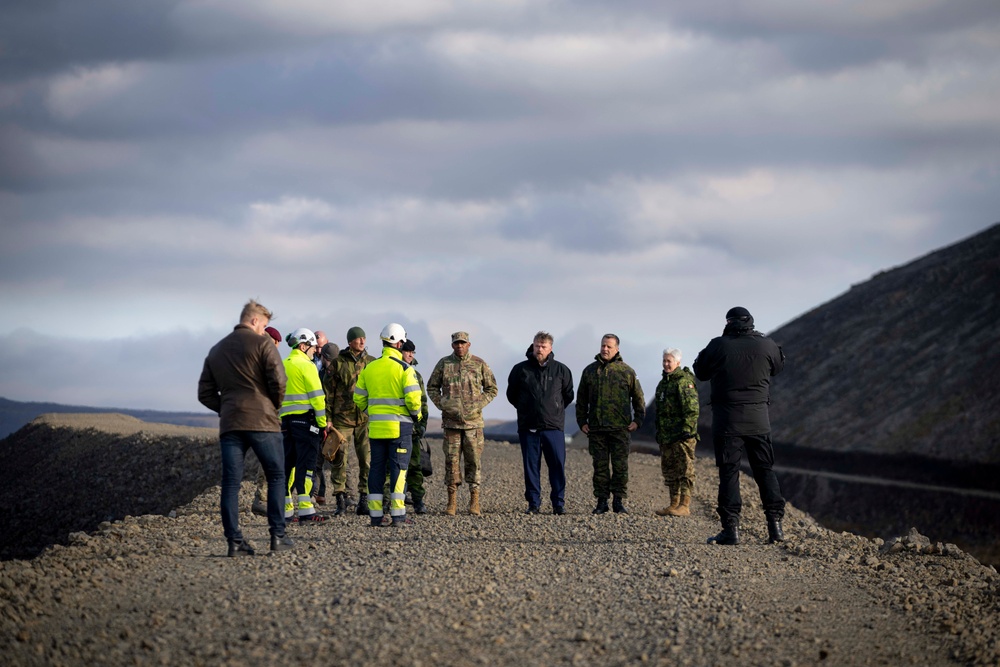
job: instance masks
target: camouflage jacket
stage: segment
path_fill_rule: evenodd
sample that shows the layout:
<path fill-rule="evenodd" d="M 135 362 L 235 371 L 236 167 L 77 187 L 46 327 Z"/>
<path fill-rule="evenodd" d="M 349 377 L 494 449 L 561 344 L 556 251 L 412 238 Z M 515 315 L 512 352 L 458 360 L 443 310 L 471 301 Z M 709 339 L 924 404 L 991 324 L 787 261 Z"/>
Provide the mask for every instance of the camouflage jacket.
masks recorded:
<path fill-rule="evenodd" d="M 697 438 L 697 426 L 700 412 L 698 391 L 695 386 L 695 379 L 688 367 L 674 369 L 672 373 L 664 373 L 656 388 L 654 402 L 656 425 L 656 439 L 659 444 L 671 444 L 691 435 Z"/>
<path fill-rule="evenodd" d="M 484 424 L 482 410 L 498 395 L 498 387 L 493 372 L 485 361 L 474 355 L 469 354 L 462 358 L 452 354 L 439 360 L 432 372 L 427 384 L 427 392 L 430 399 L 442 412 L 442 428 L 463 429 L 482 428 Z"/>
<path fill-rule="evenodd" d="M 323 386 L 326 394 L 327 416 L 333 425 L 339 427 L 358 426 L 368 422 L 368 414 L 356 407 L 353 396 L 358 376 L 363 368 L 376 359 L 365 350 L 357 358 L 349 348 L 344 348 L 329 366 L 323 377 Z"/>
<path fill-rule="evenodd" d="M 421 393 L 421 419 L 414 423 L 412 436 L 415 441 L 423 436 L 426 432 L 428 421 L 428 404 L 427 393 L 422 375 L 415 368 L 418 362 L 415 358 L 410 365 L 414 367 L 414 370 Z"/>
<path fill-rule="evenodd" d="M 576 414 L 577 422 L 580 427 L 587 425 L 591 431 L 597 432 L 624 429 L 633 421 L 641 427 L 645 414 L 645 404 L 642 389 L 634 370 L 623 361 L 619 353 L 609 361 L 605 362 L 599 355 L 595 356 L 596 361 L 585 368 L 582 374 L 576 398 Z"/>

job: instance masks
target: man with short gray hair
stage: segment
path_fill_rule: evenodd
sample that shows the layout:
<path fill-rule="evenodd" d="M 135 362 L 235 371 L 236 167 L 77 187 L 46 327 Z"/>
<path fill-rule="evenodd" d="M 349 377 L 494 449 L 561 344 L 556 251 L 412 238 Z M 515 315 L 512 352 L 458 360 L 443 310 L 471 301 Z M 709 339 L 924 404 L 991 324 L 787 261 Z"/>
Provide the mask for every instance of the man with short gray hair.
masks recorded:
<path fill-rule="evenodd" d="M 666 348 L 663 353 L 662 361 L 663 375 L 655 391 L 654 404 L 656 422 L 655 436 L 660 449 L 662 475 L 671 500 L 670 505 L 655 511 L 659 516 L 688 516 L 695 478 L 694 457 L 698 439 L 699 399 L 694 376 L 687 367 L 681 368 L 681 351 L 675 348 Z"/>

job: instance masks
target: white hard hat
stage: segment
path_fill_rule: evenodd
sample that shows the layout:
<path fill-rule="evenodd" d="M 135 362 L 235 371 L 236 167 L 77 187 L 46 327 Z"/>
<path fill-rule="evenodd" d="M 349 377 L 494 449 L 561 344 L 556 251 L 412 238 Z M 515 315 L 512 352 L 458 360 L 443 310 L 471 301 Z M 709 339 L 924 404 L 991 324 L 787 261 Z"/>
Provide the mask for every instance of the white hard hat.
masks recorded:
<path fill-rule="evenodd" d="M 304 328 L 299 328 L 289 334 L 286 340 L 290 347 L 296 347 L 300 344 L 307 343 L 312 346 L 318 345 L 315 335 L 311 330 Z"/>
<path fill-rule="evenodd" d="M 381 340 L 394 344 L 400 342 L 406 342 L 406 334 L 401 324 L 395 323 L 390 323 L 385 326 L 381 332 L 380 336 Z"/>

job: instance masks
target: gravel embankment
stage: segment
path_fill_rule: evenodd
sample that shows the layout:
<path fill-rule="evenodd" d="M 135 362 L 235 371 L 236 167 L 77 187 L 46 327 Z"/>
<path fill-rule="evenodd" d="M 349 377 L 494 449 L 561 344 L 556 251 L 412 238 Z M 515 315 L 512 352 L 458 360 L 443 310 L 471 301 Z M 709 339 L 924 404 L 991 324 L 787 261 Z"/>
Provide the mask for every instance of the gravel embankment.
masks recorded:
<path fill-rule="evenodd" d="M 258 557 L 226 559 L 215 486 L 175 512 L 175 517 L 145 515 L 103 524 L 94 534 L 73 533 L 70 547 L 52 547 L 33 560 L 0 562 L 0 654 L 7 665 L 156 664 L 400 664 L 404 665 L 547 664 L 794 665 L 917 664 L 997 664 L 1000 577 L 954 547 L 922 544 L 914 535 L 893 546 L 826 530 L 792 507 L 786 517 L 787 544 L 767 546 L 765 524 L 752 480 L 744 477 L 744 543 L 734 548 L 706 545 L 705 538 L 719 530 L 714 510 L 715 470 L 708 461 L 698 461 L 699 484 L 690 518 L 668 520 L 652 514 L 666 499 L 655 457 L 632 455 L 629 515 L 591 516 L 590 458 L 583 450 L 570 450 L 567 516 L 526 516 L 517 446 L 490 442 L 485 450 L 482 518 L 443 516 L 444 494 L 439 476 L 431 478 L 428 513 L 406 529 L 370 529 L 366 517 L 339 517 L 322 526 L 289 528 L 298 548 L 288 553 L 268 555 L 266 520 L 250 514 L 251 484 L 244 484 L 242 521 Z M 440 441 L 434 443 L 435 464 L 441 465 Z M 467 502 L 467 489 L 461 489 L 460 508 Z"/>

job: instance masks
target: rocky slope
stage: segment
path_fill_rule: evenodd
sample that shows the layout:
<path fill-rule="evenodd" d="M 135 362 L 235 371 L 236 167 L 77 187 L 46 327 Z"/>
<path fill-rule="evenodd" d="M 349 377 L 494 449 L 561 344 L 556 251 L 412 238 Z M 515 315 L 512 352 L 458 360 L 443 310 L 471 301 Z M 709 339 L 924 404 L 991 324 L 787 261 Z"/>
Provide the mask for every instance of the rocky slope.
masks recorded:
<path fill-rule="evenodd" d="M 334 518 L 327 525 L 290 528 L 298 548 L 276 556 L 266 554 L 266 521 L 249 513 L 251 484 L 244 484 L 242 521 L 248 538 L 265 551 L 253 558 L 225 559 L 216 485 L 186 499 L 187 487 L 169 479 L 214 479 L 218 467 L 203 433 L 156 432 L 161 427 L 50 418 L 18 437 L 19 450 L 2 452 L 5 462 L 30 454 L 45 461 L 62 447 L 88 452 L 105 476 L 99 484 L 77 470 L 75 485 L 95 492 L 94 506 L 111 507 L 104 488 L 138 503 L 133 477 L 142 467 L 151 470 L 141 493 L 180 505 L 166 514 L 136 512 L 122 520 L 99 523 L 94 532 L 72 531 L 67 546 L 50 547 L 34 559 L 0 561 L 0 649 L 6 665 L 155 664 L 463 664 L 625 664 L 740 665 L 997 664 L 1000 577 L 953 546 L 934 544 L 916 534 L 886 544 L 822 529 L 807 515 L 789 507 L 784 545 L 766 545 L 763 517 L 752 480 L 745 479 L 744 543 L 734 548 L 705 545 L 705 537 L 717 530 L 712 466 L 698 461 L 698 484 L 691 518 L 665 519 L 652 515 L 665 499 L 656 458 L 639 454 L 631 456 L 629 515 L 591 516 L 590 457 L 582 450 L 568 452 L 567 516 L 524 516 L 519 450 L 511 445 L 488 442 L 484 458 L 483 517 L 444 517 L 440 479 L 430 478 L 429 513 L 404 529 L 371 529 L 357 516 Z M 39 490 L 30 482 L 19 490 L 43 509 L 56 513 L 66 506 L 62 483 Z"/>
<path fill-rule="evenodd" d="M 787 351 L 786 371 L 774 380 L 771 411 L 774 441 L 813 449 L 872 453 L 974 463 L 1000 463 L 1000 384 L 1000 314 L 1000 224 L 979 234 L 902 266 L 879 274 L 837 298 L 818 307 L 770 334 Z M 710 423 L 710 409 L 703 412 L 704 423 Z M 707 385 L 701 389 L 707 404 Z"/>

